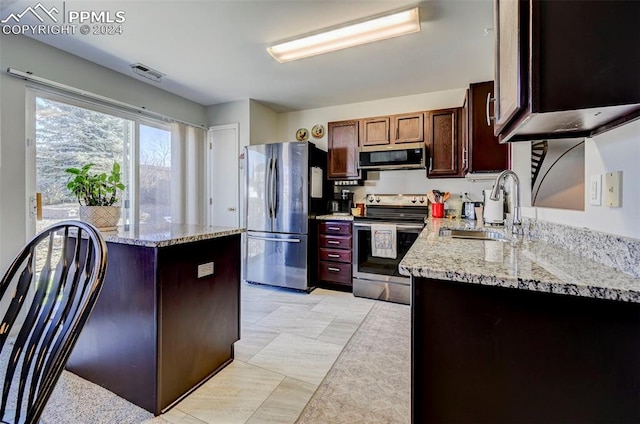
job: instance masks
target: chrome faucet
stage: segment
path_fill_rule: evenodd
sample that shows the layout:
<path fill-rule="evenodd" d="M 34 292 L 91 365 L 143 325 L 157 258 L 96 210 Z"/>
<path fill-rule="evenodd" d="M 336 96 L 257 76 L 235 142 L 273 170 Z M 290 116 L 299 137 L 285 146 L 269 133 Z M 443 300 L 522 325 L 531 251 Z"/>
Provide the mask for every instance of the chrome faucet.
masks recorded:
<path fill-rule="evenodd" d="M 515 235 L 519 233 L 519 228 L 521 225 L 520 206 L 519 183 L 520 185 L 519 179 L 516 173 L 510 170 L 504 170 L 497 177 L 494 184 L 490 197 L 491 200 L 499 200 L 499 192 L 504 186 L 504 182 L 508 176 L 511 176 L 514 182 L 514 186 L 513 191 L 510 195 L 512 200 L 512 231 Z"/>

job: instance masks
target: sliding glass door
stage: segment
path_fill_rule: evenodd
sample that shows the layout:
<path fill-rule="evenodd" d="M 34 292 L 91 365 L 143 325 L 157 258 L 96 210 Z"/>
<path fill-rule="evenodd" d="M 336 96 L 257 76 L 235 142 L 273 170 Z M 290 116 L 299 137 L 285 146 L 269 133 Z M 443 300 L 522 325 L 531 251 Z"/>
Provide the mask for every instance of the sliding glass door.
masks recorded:
<path fill-rule="evenodd" d="M 147 123 L 139 125 L 138 185 L 139 215 L 140 225 L 161 225 L 171 222 L 171 180 L 172 176 L 171 161 L 171 134 L 168 129 Z"/>
<path fill-rule="evenodd" d="M 150 121 L 76 99 L 30 90 L 28 102 L 30 108 L 28 121 L 31 125 L 27 151 L 27 186 L 30 208 L 29 233 L 33 234 L 58 221 L 78 217 L 79 202 L 66 187 L 70 175 L 64 170 L 71 167 L 79 168 L 89 163 L 95 164 L 91 169 L 98 172 L 108 172 L 115 162 L 120 163 L 123 182 L 127 188 L 120 196 L 122 209 L 121 224 L 136 226 L 171 222 L 171 134 L 167 125 L 161 122 Z M 42 219 L 37 221 L 35 203 L 36 193 L 40 193 Z"/>

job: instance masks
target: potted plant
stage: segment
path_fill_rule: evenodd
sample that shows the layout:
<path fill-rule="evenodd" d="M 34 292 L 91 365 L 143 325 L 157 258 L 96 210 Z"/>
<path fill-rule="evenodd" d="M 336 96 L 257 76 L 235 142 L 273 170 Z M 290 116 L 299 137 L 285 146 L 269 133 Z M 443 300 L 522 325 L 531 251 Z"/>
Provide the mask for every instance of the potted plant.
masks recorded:
<path fill-rule="evenodd" d="M 64 171 L 70 175 L 67 187 L 77 198 L 80 205 L 79 215 L 82 220 L 92 224 L 102 231 L 115 230 L 120 217 L 120 206 L 116 206 L 118 190 L 122 191 L 126 188 L 121 182 L 120 165 L 115 161 L 110 173 L 90 173 L 93 163 L 88 164 L 80 168 L 69 168 Z"/>

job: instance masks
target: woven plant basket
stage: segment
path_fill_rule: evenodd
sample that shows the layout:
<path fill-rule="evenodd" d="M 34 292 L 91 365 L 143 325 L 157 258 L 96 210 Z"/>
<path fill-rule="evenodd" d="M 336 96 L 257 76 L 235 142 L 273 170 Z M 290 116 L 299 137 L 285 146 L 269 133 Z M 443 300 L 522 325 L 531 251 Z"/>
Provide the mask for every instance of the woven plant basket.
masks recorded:
<path fill-rule="evenodd" d="M 121 206 L 80 206 L 79 214 L 81 219 L 82 220 L 93 225 L 101 231 L 115 231 L 120 217 Z"/>

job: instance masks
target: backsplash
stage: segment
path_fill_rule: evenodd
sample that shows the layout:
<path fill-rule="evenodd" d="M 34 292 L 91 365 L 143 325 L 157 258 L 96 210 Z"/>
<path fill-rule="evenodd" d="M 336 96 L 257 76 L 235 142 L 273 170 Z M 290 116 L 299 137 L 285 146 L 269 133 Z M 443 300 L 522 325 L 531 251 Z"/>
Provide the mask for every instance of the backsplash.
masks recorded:
<path fill-rule="evenodd" d="M 575 227 L 529 218 L 523 218 L 523 227 L 529 230 L 530 236 L 551 244 L 557 245 L 585 257 L 636 277 L 640 278 L 640 240 L 601 232 L 588 229 Z"/>

